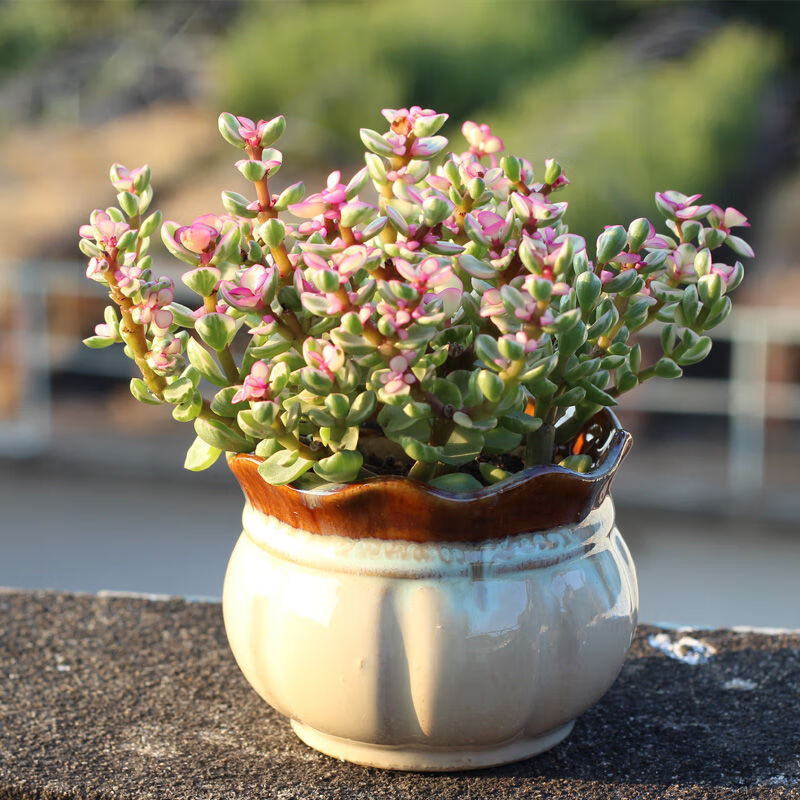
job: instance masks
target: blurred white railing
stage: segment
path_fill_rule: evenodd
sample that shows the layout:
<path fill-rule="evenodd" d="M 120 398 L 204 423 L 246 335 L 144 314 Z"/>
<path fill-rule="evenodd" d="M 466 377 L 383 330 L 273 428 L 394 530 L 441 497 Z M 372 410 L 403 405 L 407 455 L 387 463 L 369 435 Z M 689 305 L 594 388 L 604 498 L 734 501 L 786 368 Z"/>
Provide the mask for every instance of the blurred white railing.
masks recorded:
<path fill-rule="evenodd" d="M 5 324 L 0 318 L 0 355 L 9 369 L 6 375 L 0 375 L 2 381 L 18 381 L 18 386 L 6 387 L 8 393 L 19 398 L 16 408 L 5 418 L 0 413 L 0 455 L 25 456 L 40 452 L 46 448 L 51 434 L 51 396 L 49 376 L 50 368 L 49 358 L 50 350 L 47 320 L 48 281 L 44 265 L 5 263 L 0 265 L 0 284 L 6 293 L 6 302 L 14 306 L 15 314 L 22 324 L 12 327 Z"/>
<path fill-rule="evenodd" d="M 758 494 L 765 484 L 767 422 L 771 419 L 800 420 L 800 383 L 796 374 L 788 381 L 769 381 L 767 370 L 768 354 L 773 347 L 800 346 L 800 310 L 738 306 L 727 322 L 714 331 L 714 340 L 731 342 L 730 378 L 684 378 L 679 381 L 653 381 L 640 387 L 625 398 L 623 408 L 644 412 L 696 415 L 721 415 L 727 417 L 729 429 L 727 452 L 729 495 L 740 499 Z M 54 346 L 54 338 L 47 321 L 47 299 L 50 292 L 76 297 L 103 296 L 102 288 L 83 279 L 83 266 L 77 263 L 42 262 L 0 266 L 0 270 L 21 297 L 27 313 L 23 315 L 23 330 L 13 331 L 11 349 L 17 353 L 26 378 L 23 404 L 18 417 L 11 422 L 0 420 L 0 454 L 17 455 L 46 448 L 51 434 L 51 399 L 49 387 L 50 360 L 48 354 Z M 124 361 L 99 359 L 93 353 L 92 372 L 117 376 L 124 375 Z M 645 336 L 658 336 L 658 329 L 646 332 Z"/>
<path fill-rule="evenodd" d="M 683 378 L 678 381 L 654 381 L 640 387 L 624 399 L 624 407 L 649 412 L 727 416 L 729 429 L 728 450 L 728 485 L 733 496 L 752 495 L 764 487 L 766 459 L 766 432 L 768 419 L 800 420 L 800 384 L 795 374 L 790 381 L 769 381 L 767 369 L 769 352 L 772 348 L 800 345 L 800 309 L 737 306 L 727 321 L 713 332 L 715 341 L 729 341 L 731 346 L 730 378 Z M 644 336 L 659 336 L 658 328 L 645 331 Z"/>

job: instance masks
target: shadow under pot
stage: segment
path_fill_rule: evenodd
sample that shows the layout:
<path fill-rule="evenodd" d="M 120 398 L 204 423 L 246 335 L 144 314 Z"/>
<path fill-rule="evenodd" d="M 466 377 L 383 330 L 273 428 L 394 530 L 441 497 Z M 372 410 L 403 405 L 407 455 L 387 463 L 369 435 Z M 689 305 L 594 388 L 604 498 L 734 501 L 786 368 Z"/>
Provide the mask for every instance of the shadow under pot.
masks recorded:
<path fill-rule="evenodd" d="M 601 698 L 620 671 L 636 627 L 638 607 L 637 576 L 627 547 L 616 526 L 609 486 L 632 441 L 611 412 L 605 410 L 596 415 L 586 448 L 594 458 L 594 468 L 584 475 L 555 466 L 535 466 L 483 490 L 457 496 L 405 478 L 378 478 L 316 492 L 267 484 L 258 474 L 259 457 L 239 454 L 229 462 L 246 495 L 242 533 L 229 562 L 223 593 L 224 622 L 232 651 L 247 680 L 264 700 L 286 716 L 301 740 L 328 755 L 360 764 L 393 769 L 435 771 L 479 768 L 524 759 L 555 746 L 569 734 L 577 717 Z"/>

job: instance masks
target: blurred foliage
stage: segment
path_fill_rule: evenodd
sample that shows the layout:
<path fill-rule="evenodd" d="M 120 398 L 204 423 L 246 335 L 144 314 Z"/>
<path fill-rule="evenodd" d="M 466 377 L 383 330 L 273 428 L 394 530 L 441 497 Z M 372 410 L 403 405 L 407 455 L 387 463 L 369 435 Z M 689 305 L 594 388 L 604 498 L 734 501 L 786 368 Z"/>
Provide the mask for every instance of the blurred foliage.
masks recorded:
<path fill-rule="evenodd" d="M 733 24 L 723 27 L 682 59 L 634 63 L 618 44 L 603 44 L 558 70 L 557 81 L 533 82 L 504 109 L 482 115 L 504 139 L 509 150 L 537 158 L 557 157 L 574 183 L 562 195 L 570 204 L 568 220 L 573 231 L 596 236 L 604 223 L 625 223 L 638 216 L 654 216 L 653 191 L 675 189 L 689 193 L 717 194 L 730 174 L 755 172 L 747 159 L 758 130 L 760 100 L 783 60 L 783 51 L 777 38 L 756 28 Z"/>
<path fill-rule="evenodd" d="M 379 108 L 421 104 L 450 112 L 453 121 L 444 131 L 459 148 L 458 123 L 468 118 L 491 122 L 512 149 L 540 164 L 549 155 L 562 160 L 573 183 L 563 196 L 573 204 L 568 217 L 574 229 L 593 237 L 602 222 L 652 213 L 652 191 L 657 187 L 717 194 L 758 174 L 754 150 L 763 94 L 784 67 L 800 64 L 800 3 L 747 0 L 735 2 L 667 2 L 663 0 L 407 0 L 401 4 L 375 0 L 208 0 L 199 3 L 159 0 L 0 0 L 0 80 L 48 58 L 55 64 L 64 49 L 89 48 L 95 43 L 129 41 L 132 48 L 162 47 L 163 42 L 152 34 L 170 19 L 181 21 L 208 9 L 216 10 L 202 34 L 214 33 L 216 41 L 202 56 L 204 86 L 216 86 L 215 106 L 257 118 L 283 113 L 289 117 L 288 155 L 303 157 L 320 167 L 360 160 L 359 126 L 382 127 Z M 114 115 L 157 98 L 186 100 L 186 79 L 173 78 L 180 64 L 197 55 L 197 39 L 184 44 L 176 32 L 173 69 L 162 70 L 137 94 L 142 71 L 118 55 L 81 86 L 82 109 L 109 108 Z M 667 29 L 677 17 L 694 19 L 699 38 L 685 41 Z M 648 36 L 664 33 L 669 41 L 660 58 L 648 49 Z M 175 87 L 162 95 L 159 82 L 173 79 Z M 747 198 L 728 197 L 748 214 Z"/>
<path fill-rule="evenodd" d="M 3 0 L 0 4 L 0 77 L 12 71 L 36 61 L 58 47 L 128 20 L 136 4 L 135 0 L 113 0 L 99 3 L 95 0 Z"/>
<path fill-rule="evenodd" d="M 571 202 L 569 220 L 573 228 L 593 238 L 605 222 L 652 214 L 653 190 L 675 188 L 688 192 L 719 193 L 730 173 L 747 172 L 746 156 L 757 134 L 759 99 L 787 58 L 779 36 L 754 25 L 727 20 L 738 5 L 748 14 L 751 3 L 727 4 L 704 38 L 680 58 L 654 59 L 639 40 L 649 25 L 663 25 L 665 3 L 637 0 L 596 3 L 502 0 L 493 3 L 409 0 L 401 7 L 388 3 L 251 0 L 217 52 L 220 100 L 225 109 L 259 118 L 281 113 L 289 116 L 291 149 L 321 164 L 358 157 L 357 127 L 381 127 L 377 109 L 418 104 L 449 112 L 454 123 L 470 118 L 491 122 L 511 150 L 539 162 L 550 155 L 562 160 L 573 183 L 563 197 Z M 451 124 L 444 130 L 459 148 L 457 124 Z"/>
<path fill-rule="evenodd" d="M 298 121 L 303 120 L 307 152 L 326 148 L 353 155 L 360 146 L 356 133 L 358 127 L 380 125 L 379 108 L 418 104 L 448 111 L 454 120 L 462 120 L 488 97 L 500 106 L 522 80 L 541 73 L 553 80 L 553 66 L 576 51 L 591 35 L 593 18 L 606 16 L 602 4 L 579 5 L 583 13 L 576 15 L 571 3 L 498 0 L 491 2 L 408 0 L 402 4 L 383 2 L 271 2 L 262 0 L 249 3 L 221 46 L 218 58 L 221 101 L 228 110 L 258 118 L 281 113 L 289 115 L 292 135 L 298 136 Z"/>

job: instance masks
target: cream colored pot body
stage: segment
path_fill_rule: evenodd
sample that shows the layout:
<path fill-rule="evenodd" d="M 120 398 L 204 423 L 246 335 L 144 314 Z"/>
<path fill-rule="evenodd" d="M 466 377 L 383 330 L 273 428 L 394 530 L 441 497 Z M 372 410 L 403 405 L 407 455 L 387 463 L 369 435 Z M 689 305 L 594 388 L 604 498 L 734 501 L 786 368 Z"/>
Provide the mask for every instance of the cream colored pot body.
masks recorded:
<path fill-rule="evenodd" d="M 600 699 L 616 678 L 630 644 L 637 620 L 638 594 L 634 565 L 614 521 L 613 503 L 609 497 L 581 523 L 542 532 L 488 540 L 478 544 L 416 543 L 326 536 L 295 529 L 246 505 L 243 517 L 244 530 L 231 556 L 224 585 L 223 612 L 230 645 L 244 675 L 261 697 L 289 719 L 304 742 L 332 756 L 374 766 L 412 770 L 445 770 L 481 767 L 521 759 L 552 747 L 569 733 L 576 717 Z"/>

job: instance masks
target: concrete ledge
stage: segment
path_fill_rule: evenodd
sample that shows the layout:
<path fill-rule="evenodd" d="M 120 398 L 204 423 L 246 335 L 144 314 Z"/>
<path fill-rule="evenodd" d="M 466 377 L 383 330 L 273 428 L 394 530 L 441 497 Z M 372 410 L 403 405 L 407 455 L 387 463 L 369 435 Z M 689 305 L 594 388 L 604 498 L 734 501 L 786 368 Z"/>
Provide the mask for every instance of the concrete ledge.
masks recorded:
<path fill-rule="evenodd" d="M 470 773 L 431 775 L 386 772 L 337 762 L 300 744 L 287 723 L 254 694 L 242 678 L 228 650 L 218 604 L 180 600 L 12 591 L 0 594 L 0 800 L 135 800 L 170 798 L 177 800 L 246 800 L 326 798 L 438 798 L 663 798 L 800 797 L 800 634 L 794 632 L 678 631 L 642 626 L 622 674 L 607 696 L 577 722 L 573 734 L 553 751 L 518 764 Z"/>

